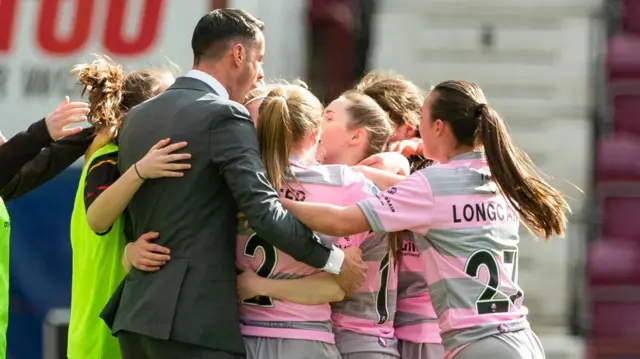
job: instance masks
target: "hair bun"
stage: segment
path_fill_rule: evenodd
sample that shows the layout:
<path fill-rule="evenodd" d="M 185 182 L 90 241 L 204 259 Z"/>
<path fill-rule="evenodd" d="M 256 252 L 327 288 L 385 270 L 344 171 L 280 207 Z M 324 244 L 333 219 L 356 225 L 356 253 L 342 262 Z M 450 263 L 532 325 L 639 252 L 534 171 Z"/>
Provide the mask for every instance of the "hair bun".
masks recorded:
<path fill-rule="evenodd" d="M 481 103 L 477 105 L 475 110 L 474 112 L 474 116 L 477 117 L 481 116 L 488 108 L 488 104 L 484 103 Z"/>
<path fill-rule="evenodd" d="M 99 92 L 108 95 L 119 95 L 122 90 L 125 77 L 124 71 L 122 67 L 114 63 L 107 56 L 100 56 L 90 64 L 83 64 L 77 65 L 73 68 L 72 72 L 77 75 L 78 84 L 85 86 L 84 91 L 93 92 Z"/>

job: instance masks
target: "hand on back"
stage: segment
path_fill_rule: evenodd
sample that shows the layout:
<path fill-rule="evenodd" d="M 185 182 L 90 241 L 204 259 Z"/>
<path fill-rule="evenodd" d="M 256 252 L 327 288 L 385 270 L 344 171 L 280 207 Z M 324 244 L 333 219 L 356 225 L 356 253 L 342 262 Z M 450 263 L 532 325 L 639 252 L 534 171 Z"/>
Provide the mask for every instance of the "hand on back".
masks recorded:
<path fill-rule="evenodd" d="M 334 276 L 341 288 L 345 291 L 345 295 L 348 296 L 354 293 L 364 282 L 366 277 L 367 267 L 362 258 L 362 250 L 358 247 L 351 247 L 344 249 L 345 258 L 339 274 Z"/>
<path fill-rule="evenodd" d="M 178 150 L 185 148 L 188 142 L 179 142 L 170 144 L 170 138 L 160 140 L 160 141 L 150 149 L 150 151 L 139 161 L 136 164 L 138 174 L 144 179 L 150 179 L 164 177 L 180 177 L 184 176 L 184 171 L 190 169 L 191 164 L 178 162 L 192 158 L 190 153 L 172 153 Z"/>
<path fill-rule="evenodd" d="M 132 266 L 142 271 L 153 272 L 158 270 L 170 260 L 170 249 L 152 242 L 159 237 L 159 233 L 155 232 L 148 232 L 139 237 L 136 241 L 127 245 L 125 249 L 125 253 L 126 259 L 130 262 Z"/>
<path fill-rule="evenodd" d="M 247 268 L 236 262 L 236 266 L 243 272 L 237 276 L 237 297 L 239 302 L 262 295 L 260 290 L 261 284 L 264 279 L 259 276 L 255 271 L 250 268 Z"/>

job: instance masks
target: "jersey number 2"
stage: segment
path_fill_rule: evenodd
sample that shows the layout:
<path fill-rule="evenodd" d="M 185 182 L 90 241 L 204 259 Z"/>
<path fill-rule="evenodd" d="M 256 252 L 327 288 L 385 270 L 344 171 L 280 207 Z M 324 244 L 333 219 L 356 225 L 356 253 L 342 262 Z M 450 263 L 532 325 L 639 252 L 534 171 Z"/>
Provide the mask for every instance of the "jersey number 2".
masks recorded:
<path fill-rule="evenodd" d="M 261 249 L 263 254 L 263 259 L 256 272 L 260 277 L 267 278 L 272 274 L 276 266 L 278 258 L 276 248 L 258 235 L 257 233 L 253 233 L 248 239 L 245 245 L 244 251 L 244 255 L 254 259 L 259 249 Z M 274 305 L 272 298 L 265 296 L 256 296 L 256 297 L 244 300 L 243 304 L 253 305 L 263 307 L 273 307 Z"/>
<path fill-rule="evenodd" d="M 508 312 L 510 305 L 523 296 L 520 291 L 513 295 L 509 296 L 500 290 L 501 284 L 499 266 L 501 265 L 492 253 L 486 250 L 480 250 L 473 253 L 467 260 L 465 267 L 466 274 L 477 279 L 479 276 L 480 267 L 485 267 L 489 275 L 488 281 L 475 302 L 476 310 L 479 314 L 502 313 Z M 504 265 L 506 269 L 510 270 L 512 282 L 517 285 L 517 279 L 518 253 L 515 251 L 503 251 L 503 257 Z"/>

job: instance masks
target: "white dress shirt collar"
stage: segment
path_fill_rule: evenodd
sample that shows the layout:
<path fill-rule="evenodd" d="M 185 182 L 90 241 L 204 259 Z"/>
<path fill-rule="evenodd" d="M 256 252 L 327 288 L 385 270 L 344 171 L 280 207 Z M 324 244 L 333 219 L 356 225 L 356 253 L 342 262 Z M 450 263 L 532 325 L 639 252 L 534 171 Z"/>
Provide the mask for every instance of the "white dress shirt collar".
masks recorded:
<path fill-rule="evenodd" d="M 222 85 L 219 81 L 212 76 L 204 72 L 198 70 L 192 69 L 187 72 L 185 76 L 197 79 L 205 83 L 211 87 L 219 96 L 225 99 L 229 99 L 229 95 L 226 89 Z"/>

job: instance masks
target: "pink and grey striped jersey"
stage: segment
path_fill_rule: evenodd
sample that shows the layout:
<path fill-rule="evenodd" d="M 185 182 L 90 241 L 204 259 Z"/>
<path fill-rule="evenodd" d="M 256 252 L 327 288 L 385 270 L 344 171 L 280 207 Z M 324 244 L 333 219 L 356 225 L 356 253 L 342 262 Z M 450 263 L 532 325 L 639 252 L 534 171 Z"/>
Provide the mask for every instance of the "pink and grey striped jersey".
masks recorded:
<path fill-rule="evenodd" d="M 437 314 L 444 348 L 450 351 L 482 338 L 496 334 L 528 328 L 527 309 L 522 305 L 523 293 L 517 282 L 518 269 L 519 218 L 492 180 L 483 152 L 469 152 L 455 157 L 445 164 L 437 164 L 417 172 L 388 190 L 358 203 L 374 232 L 390 232 L 402 230 L 410 230 L 421 235 L 419 245 L 425 247 L 422 255 L 425 265 L 425 275 L 434 308 Z"/>
<path fill-rule="evenodd" d="M 305 305 L 263 297 L 255 297 L 240 304 L 241 328 L 243 335 L 250 336 L 313 340 L 334 343 L 331 318 L 331 309 L 329 304 L 317 305 Z M 292 170 L 302 187 L 291 181 L 292 190 L 284 186 L 281 190 L 282 196 L 300 201 L 309 201 L 327 203 L 338 205 L 353 205 L 358 201 L 379 192 L 377 188 L 361 174 L 354 171 L 347 166 L 337 165 L 316 166 L 307 167 L 291 160 Z M 271 245 L 252 231 L 242 229 L 238 231 L 236 256 L 239 262 L 246 267 L 254 269 L 259 276 L 280 280 L 295 279 L 318 273 L 318 270 L 296 260 Z M 369 236 L 368 232 L 358 235 L 350 236 L 350 240 L 359 243 Z M 336 238 L 327 238 L 335 242 Z"/>
<path fill-rule="evenodd" d="M 351 295 L 342 301 L 331 304 L 333 325 L 336 337 L 336 346 L 341 354 L 345 354 L 369 352 L 380 352 L 392 355 L 399 356 L 393 325 L 396 308 L 397 286 L 397 270 L 393 256 L 389 249 L 388 234 L 382 234 L 376 235 L 372 233 L 363 241 L 354 240 L 348 237 L 338 239 L 335 245 L 341 248 L 359 246 L 363 254 L 363 259 L 368 268 L 364 284 Z"/>
<path fill-rule="evenodd" d="M 441 344 L 440 332 L 435 311 L 432 305 L 425 276 L 425 266 L 422 257 L 420 242 L 415 240 L 413 232 L 403 231 L 402 257 L 399 264 L 397 309 L 394 322 L 395 334 L 398 339 L 416 343 Z"/>

